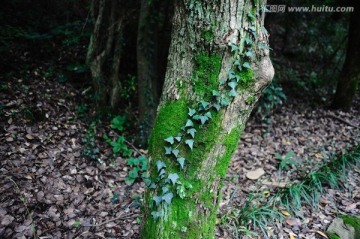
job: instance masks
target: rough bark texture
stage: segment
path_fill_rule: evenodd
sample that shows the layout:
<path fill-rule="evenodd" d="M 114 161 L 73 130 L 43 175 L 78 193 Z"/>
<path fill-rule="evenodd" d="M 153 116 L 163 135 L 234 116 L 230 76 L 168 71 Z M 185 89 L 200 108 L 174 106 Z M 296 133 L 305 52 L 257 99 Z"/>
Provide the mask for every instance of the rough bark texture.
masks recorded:
<path fill-rule="evenodd" d="M 346 57 L 345 62 L 338 81 L 336 92 L 332 106 L 333 108 L 337 109 L 341 109 L 346 111 L 350 110 L 352 103 L 358 87 L 358 83 L 360 79 L 360 31 L 357 30 L 360 24 L 360 5 L 357 0 L 354 7 L 355 10 L 352 14 L 350 19 L 349 34 L 348 44 Z"/>
<path fill-rule="evenodd" d="M 167 24 L 169 7 L 172 3 L 172 1 L 166 0 L 156 0 L 150 1 L 146 0 L 142 0 L 141 5 L 138 30 L 137 43 L 137 69 L 138 91 L 139 106 L 140 144 L 144 146 L 147 142 L 148 137 L 150 134 L 156 114 L 156 109 L 159 101 L 160 89 L 162 85 L 164 76 L 163 69 L 160 67 L 166 68 L 163 63 L 163 53 L 169 46 L 170 40 L 162 33 L 164 28 Z"/>
<path fill-rule="evenodd" d="M 124 25 L 124 21 L 123 0 L 92 0 L 91 12 L 94 23 L 94 29 L 91 37 L 87 55 L 87 63 L 90 69 L 95 93 L 95 98 L 98 107 L 109 107 L 113 110 L 117 109 L 119 102 L 119 94 L 120 90 L 119 81 L 119 71 L 122 48 L 122 37 Z"/>
<path fill-rule="evenodd" d="M 263 26 L 263 13 L 259 10 L 265 5 L 264 1 L 255 2 L 231 0 L 227 1 L 213 0 L 208 1 L 192 0 L 176 1 L 173 23 L 172 39 L 168 61 L 168 66 L 161 99 L 158 109 L 158 113 L 150 140 L 149 154 L 150 158 L 150 173 L 153 179 L 157 175 L 156 160 L 166 161 L 166 171 L 179 174 L 182 185 L 192 184 L 192 188 L 187 189 L 185 199 L 174 196 L 170 205 L 164 203 L 154 210 L 159 210 L 163 215 L 155 220 L 151 215 L 153 202 L 152 198 L 156 190 L 147 190 L 145 197 L 145 214 L 141 236 L 144 239 L 191 238 L 202 238 L 207 239 L 214 238 L 216 214 L 221 196 L 222 179 L 225 177 L 228 165 L 249 115 L 262 91 L 272 79 L 274 72 L 271 62 L 268 56 L 268 50 L 256 51 L 256 60 L 252 65 L 252 69 L 242 75 L 250 84 L 239 88 L 237 95 L 228 106 L 217 112 L 213 112 L 212 120 L 197 130 L 193 151 L 182 145 L 178 145 L 179 149 L 185 152 L 186 164 L 184 170 L 180 170 L 174 159 L 164 154 L 165 138 L 176 135 L 185 124 L 188 114 L 188 107 L 195 107 L 196 103 L 203 99 L 208 101 L 212 90 L 218 90 L 219 81 L 228 77 L 229 71 L 233 66 L 234 60 L 228 46 L 229 42 L 235 43 L 241 46 L 250 26 L 248 13 L 253 13 L 256 17 L 257 43 L 267 43 L 267 36 Z M 176 190 L 171 190 L 176 196 Z"/>

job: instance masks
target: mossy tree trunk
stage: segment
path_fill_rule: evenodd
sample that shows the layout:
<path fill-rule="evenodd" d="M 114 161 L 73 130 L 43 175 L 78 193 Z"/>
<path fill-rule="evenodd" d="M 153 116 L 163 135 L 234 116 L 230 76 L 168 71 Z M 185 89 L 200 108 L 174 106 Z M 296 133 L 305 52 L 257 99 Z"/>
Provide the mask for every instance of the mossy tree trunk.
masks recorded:
<path fill-rule="evenodd" d="M 347 52 L 345 62 L 338 81 L 336 92 L 332 105 L 333 108 L 342 110 L 349 111 L 356 93 L 358 87 L 358 83 L 360 79 L 360 32 L 358 28 L 360 24 L 360 5 L 357 0 L 354 7 L 354 12 L 352 13 L 350 18 L 349 35 L 348 41 Z"/>
<path fill-rule="evenodd" d="M 120 82 L 119 73 L 122 49 L 122 40 L 125 18 L 124 0 L 92 0 L 91 9 L 91 14 L 94 22 L 94 26 L 87 53 L 87 63 L 91 72 L 94 91 L 95 95 L 94 95 L 98 108 L 109 108 L 116 112 L 120 98 Z"/>
<path fill-rule="evenodd" d="M 159 100 L 160 91 L 159 90 L 162 84 L 164 76 L 160 68 L 163 62 L 162 57 L 163 48 L 168 48 L 169 44 L 166 44 L 166 37 L 160 33 L 167 24 L 167 12 L 172 1 L 170 0 L 156 0 L 150 1 L 146 0 L 142 0 L 139 19 L 137 42 L 137 73 L 138 89 L 139 111 L 140 138 L 139 142 L 143 146 L 147 144 L 147 139 L 150 134 L 156 114 L 156 110 Z M 165 41 L 165 44 L 161 44 Z"/>
<path fill-rule="evenodd" d="M 232 155 L 236 148 L 240 135 L 251 112 L 262 91 L 270 82 L 274 73 L 267 47 L 267 34 L 263 27 L 264 1 L 212 0 L 208 1 L 194 0 L 175 1 L 175 11 L 173 21 L 172 37 L 164 86 L 152 134 L 150 138 L 149 154 L 150 180 L 146 182 L 149 187 L 145 194 L 145 212 L 141 234 L 142 239 L 214 238 L 216 215 L 221 196 L 221 187 Z"/>

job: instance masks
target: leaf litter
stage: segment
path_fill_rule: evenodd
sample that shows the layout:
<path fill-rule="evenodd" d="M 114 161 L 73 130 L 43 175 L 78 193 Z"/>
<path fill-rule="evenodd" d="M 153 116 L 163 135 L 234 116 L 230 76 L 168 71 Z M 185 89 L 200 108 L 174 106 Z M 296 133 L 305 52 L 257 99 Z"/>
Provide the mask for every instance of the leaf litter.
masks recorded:
<path fill-rule="evenodd" d="M 1 159 L 0 178 L 0 237 L 5 238 L 29 238 L 33 237 L 54 238 L 138 238 L 141 220 L 140 207 L 145 185 L 137 181 L 130 188 L 125 181 L 129 169 L 124 158 L 116 158 L 116 167 L 90 160 L 82 156 L 83 145 L 82 139 L 88 125 L 76 116 L 76 103 L 81 96 L 81 92 L 68 83 L 61 84 L 56 81 L 44 80 L 37 74 L 29 72 L 34 79 L 30 82 L 17 78 L 6 80 L 7 90 L 0 92 L 0 100 L 4 107 L 1 121 L 0 150 Z M 228 213 L 231 208 L 244 206 L 246 196 L 257 190 L 270 190 L 295 180 L 300 176 L 293 165 L 279 173 L 279 161 L 275 155 L 285 155 L 291 151 L 295 152 L 292 160 L 303 165 L 304 170 L 313 169 L 318 163 L 325 162 L 335 153 L 344 152 L 356 142 L 360 142 L 360 127 L 352 127 L 360 124 L 359 109 L 360 101 L 358 97 L 351 113 L 331 112 L 322 107 L 315 109 L 303 102 L 293 101 L 272 116 L 272 123 L 265 125 L 259 124 L 253 119 L 249 121 L 239 144 L 239 148 L 231 163 L 223 189 L 224 194 L 219 213 L 219 218 Z M 348 182 L 343 190 L 325 188 L 318 209 L 303 207 L 299 215 L 291 215 L 283 222 L 278 222 L 268 230 L 269 234 L 279 238 L 318 238 L 319 233 L 324 232 L 333 219 L 340 213 L 360 214 L 360 170 L 355 168 L 347 173 Z M 235 238 L 234 229 L 231 225 L 218 224 L 215 238 Z M 106 146 L 100 145 L 99 157 L 106 162 L 110 149 Z M 354 125 L 347 124 L 329 115 L 333 113 Z M 99 138 L 107 129 L 98 129 Z M 250 172 L 255 172 L 256 176 L 248 178 Z M 251 236 L 247 238 L 262 238 Z"/>

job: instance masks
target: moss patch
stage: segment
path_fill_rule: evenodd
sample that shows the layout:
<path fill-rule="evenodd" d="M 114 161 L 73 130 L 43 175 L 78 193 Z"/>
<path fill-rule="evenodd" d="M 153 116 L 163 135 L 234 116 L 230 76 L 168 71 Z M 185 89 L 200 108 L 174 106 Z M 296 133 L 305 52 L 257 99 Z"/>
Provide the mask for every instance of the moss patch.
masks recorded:
<path fill-rule="evenodd" d="M 196 94 L 202 99 L 209 100 L 211 95 L 211 90 L 218 90 L 218 78 L 221 68 L 222 63 L 222 59 L 219 55 L 213 54 L 210 55 L 206 53 L 201 53 L 195 56 L 195 64 L 193 76 L 191 80 L 193 84 L 193 88 Z"/>
<path fill-rule="evenodd" d="M 237 74 L 239 75 L 241 80 L 239 81 L 241 82 L 239 86 L 239 90 L 242 90 L 248 88 L 253 81 L 254 74 L 252 70 L 250 69 L 243 69 L 242 71 Z"/>
<path fill-rule="evenodd" d="M 226 175 L 227 170 L 233 154 L 237 147 L 238 143 L 240 137 L 242 132 L 242 128 L 240 127 L 236 127 L 227 135 L 226 136 L 223 143 L 226 148 L 226 150 L 224 154 L 218 161 L 216 167 L 216 171 L 220 177 L 224 178 Z"/>
<path fill-rule="evenodd" d="M 355 239 L 360 239 L 360 219 L 359 217 L 351 216 L 345 215 L 347 216 L 343 216 L 342 218 L 345 224 L 352 226 L 355 230 Z"/>
<path fill-rule="evenodd" d="M 201 33 L 201 37 L 204 39 L 205 43 L 209 44 L 210 43 L 213 41 L 214 37 L 214 33 L 210 30 L 205 30 L 207 31 L 202 31 Z"/>

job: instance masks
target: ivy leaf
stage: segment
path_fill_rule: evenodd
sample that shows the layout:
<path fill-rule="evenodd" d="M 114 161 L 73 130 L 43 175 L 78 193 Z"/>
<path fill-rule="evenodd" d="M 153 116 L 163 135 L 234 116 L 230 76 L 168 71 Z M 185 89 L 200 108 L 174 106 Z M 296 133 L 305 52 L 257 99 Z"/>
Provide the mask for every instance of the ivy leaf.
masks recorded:
<path fill-rule="evenodd" d="M 179 177 L 177 173 L 172 173 L 174 174 L 169 174 L 168 177 L 169 180 L 171 181 L 174 186 L 176 182 L 179 178 Z"/>
<path fill-rule="evenodd" d="M 195 133 L 198 131 L 194 128 L 191 128 L 187 130 L 187 134 L 190 134 L 192 137 L 193 139 L 195 135 Z"/>
<path fill-rule="evenodd" d="M 235 66 L 239 66 L 240 65 L 240 61 L 239 60 L 235 60 L 237 61 L 233 61 L 235 62 L 233 63 Z"/>
<path fill-rule="evenodd" d="M 189 110 L 188 114 L 190 117 L 193 116 L 196 112 L 196 110 L 194 109 L 189 108 Z"/>
<path fill-rule="evenodd" d="M 163 194 L 167 193 L 169 190 L 170 189 L 166 186 L 162 187 L 162 190 Z"/>
<path fill-rule="evenodd" d="M 233 89 L 227 94 L 231 97 L 235 97 L 237 94 L 236 90 L 234 89 Z"/>
<path fill-rule="evenodd" d="M 244 62 L 242 66 L 246 68 L 251 69 L 251 67 L 249 63 L 247 62 L 245 62 L 245 64 Z"/>
<path fill-rule="evenodd" d="M 162 196 L 162 200 L 163 200 L 169 205 L 170 205 L 173 197 L 173 193 L 169 192 L 171 193 L 168 193 Z"/>
<path fill-rule="evenodd" d="M 163 167 L 164 169 L 166 167 L 165 163 L 159 160 L 156 162 L 157 169 L 158 173 Z"/>
<path fill-rule="evenodd" d="M 149 178 L 143 178 L 143 180 L 146 186 L 149 187 L 151 186 L 152 182 Z"/>
<path fill-rule="evenodd" d="M 161 169 L 159 173 L 159 175 L 162 179 L 162 176 L 166 173 L 165 169 Z"/>
<path fill-rule="evenodd" d="M 189 146 L 192 151 L 193 147 L 194 141 L 193 139 L 189 139 L 184 142 Z"/>
<path fill-rule="evenodd" d="M 170 143 L 171 144 L 175 143 L 174 142 L 174 138 L 175 137 L 171 136 L 167 138 L 166 137 L 165 141 Z"/>
<path fill-rule="evenodd" d="M 203 101 L 203 99 L 200 103 L 203 109 L 205 110 L 207 107 L 208 105 L 209 107 L 209 102 Z"/>
<path fill-rule="evenodd" d="M 252 59 L 253 59 L 254 56 L 252 51 L 247 51 L 245 54 L 246 56 Z"/>
<path fill-rule="evenodd" d="M 239 82 L 241 79 L 239 75 L 236 75 L 236 82 Z"/>
<path fill-rule="evenodd" d="M 153 211 L 152 210 L 151 214 L 154 220 L 155 220 L 163 215 L 162 214 L 161 212 Z"/>
<path fill-rule="evenodd" d="M 224 106 L 228 106 L 229 104 L 229 99 L 226 97 L 222 97 L 221 100 L 221 105 Z"/>
<path fill-rule="evenodd" d="M 193 118 L 195 120 L 199 120 L 200 119 L 200 115 L 194 115 Z"/>
<path fill-rule="evenodd" d="M 247 37 L 245 39 L 246 44 L 251 45 L 253 42 L 251 38 Z"/>
<path fill-rule="evenodd" d="M 201 117 L 200 115 L 200 120 L 202 125 L 204 125 L 208 119 L 208 117 L 204 115 L 202 115 Z"/>
<path fill-rule="evenodd" d="M 220 104 L 216 103 L 212 106 L 218 111 L 219 111 L 221 107 Z"/>
<path fill-rule="evenodd" d="M 212 90 L 212 96 L 219 96 L 219 91 L 215 90 Z"/>
<path fill-rule="evenodd" d="M 192 122 L 189 118 L 186 123 L 185 127 L 190 127 L 194 126 L 193 122 Z"/>
<path fill-rule="evenodd" d="M 181 157 L 182 158 L 177 158 L 177 162 L 179 163 L 181 168 L 183 169 L 184 168 L 185 158 Z"/>
<path fill-rule="evenodd" d="M 176 136 L 178 137 L 174 137 L 179 143 L 181 140 L 181 136 Z"/>
<path fill-rule="evenodd" d="M 237 83 L 233 81 L 232 81 L 228 83 L 228 86 L 232 88 L 232 89 L 236 89 L 235 88 L 237 85 Z"/>
<path fill-rule="evenodd" d="M 158 196 L 153 196 L 152 198 L 156 205 L 157 207 L 159 205 L 162 200 L 162 198 Z"/>
<path fill-rule="evenodd" d="M 212 119 L 212 116 L 210 111 L 206 113 L 205 112 L 205 116 L 206 116 L 211 119 Z"/>
<path fill-rule="evenodd" d="M 166 155 L 170 155 L 172 150 L 172 147 L 164 147 L 165 149 L 165 153 Z"/>
<path fill-rule="evenodd" d="M 230 80 L 235 78 L 236 77 L 235 74 L 234 70 L 232 68 L 230 71 L 229 69 L 228 77 Z"/>
<path fill-rule="evenodd" d="M 176 158 L 178 156 L 179 152 L 179 150 L 178 149 L 174 149 L 173 151 L 172 149 L 172 153 Z"/>
<path fill-rule="evenodd" d="M 237 45 L 233 43 L 229 43 L 229 45 L 231 48 L 231 52 L 233 52 L 237 50 L 238 50 L 238 46 Z"/>
<path fill-rule="evenodd" d="M 224 85 L 226 81 L 222 79 L 219 81 L 219 85 L 221 86 Z"/>

